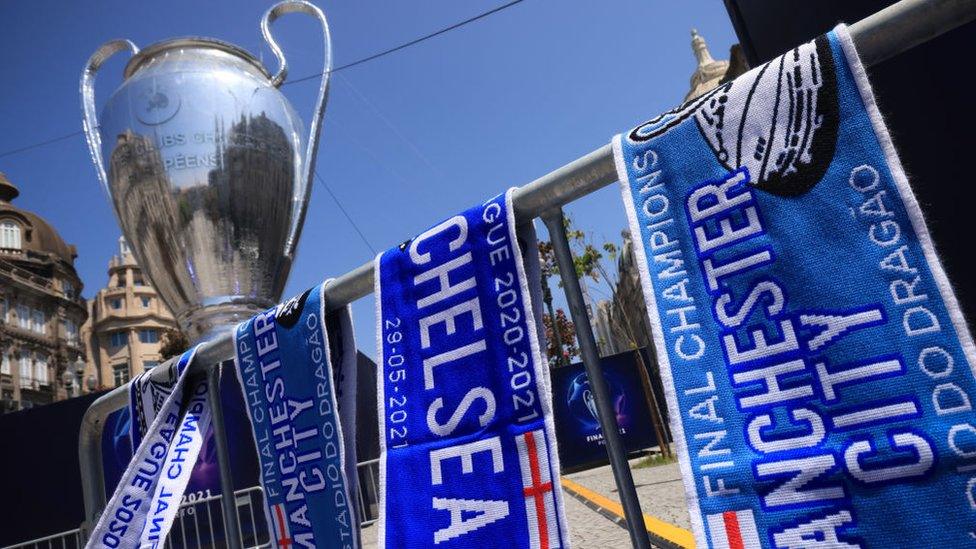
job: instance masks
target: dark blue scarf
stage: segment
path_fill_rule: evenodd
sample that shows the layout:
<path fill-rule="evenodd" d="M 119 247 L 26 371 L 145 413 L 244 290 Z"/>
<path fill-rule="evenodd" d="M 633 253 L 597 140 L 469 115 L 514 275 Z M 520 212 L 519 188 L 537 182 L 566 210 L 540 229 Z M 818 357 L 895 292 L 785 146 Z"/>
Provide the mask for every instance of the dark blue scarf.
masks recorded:
<path fill-rule="evenodd" d="M 559 469 L 551 413 L 547 366 L 541 359 L 537 329 L 540 319 L 532 305 L 526 269 L 537 270 L 538 259 L 534 233 L 526 226 L 522 241 L 528 261 L 524 264 L 508 192 L 441 223 L 408 242 L 380 255 L 375 263 L 380 357 L 378 390 L 381 433 L 381 499 L 379 547 L 476 547 L 547 548 L 566 547 L 568 539 L 558 482 Z"/>

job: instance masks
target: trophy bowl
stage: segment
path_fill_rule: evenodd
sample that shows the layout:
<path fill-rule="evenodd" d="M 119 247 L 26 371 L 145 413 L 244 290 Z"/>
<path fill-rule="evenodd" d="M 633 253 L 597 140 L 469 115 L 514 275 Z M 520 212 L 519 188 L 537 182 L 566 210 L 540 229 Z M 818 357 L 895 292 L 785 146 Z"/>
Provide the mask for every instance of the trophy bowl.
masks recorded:
<path fill-rule="evenodd" d="M 113 40 L 95 51 L 82 74 L 81 88 L 85 132 L 99 178 L 111 198 L 120 226 L 137 259 L 191 341 L 203 340 L 278 302 L 291 267 L 309 199 L 321 120 L 326 102 L 331 61 L 328 26 L 322 11 L 302 0 L 287 0 L 272 7 L 261 20 L 262 33 L 281 65 L 273 77 L 254 56 L 237 46 L 209 38 L 181 38 L 162 41 L 140 51 L 129 40 Z M 325 67 L 309 132 L 279 88 L 287 74 L 287 64 L 268 27 L 279 15 L 299 11 L 319 18 L 324 30 Z M 95 117 L 94 76 L 109 56 L 127 49 L 133 53 L 124 70 L 123 81 L 106 102 L 100 117 Z"/>

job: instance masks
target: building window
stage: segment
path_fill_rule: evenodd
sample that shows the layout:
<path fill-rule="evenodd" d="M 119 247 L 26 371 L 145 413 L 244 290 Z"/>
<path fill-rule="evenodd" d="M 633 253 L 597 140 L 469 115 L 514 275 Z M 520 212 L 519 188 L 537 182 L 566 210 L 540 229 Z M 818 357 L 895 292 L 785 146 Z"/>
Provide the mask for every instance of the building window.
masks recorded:
<path fill-rule="evenodd" d="M 142 307 L 145 308 L 149 308 L 151 303 L 151 298 L 143 296 L 142 298 L 141 296 Z"/>
<path fill-rule="evenodd" d="M 7 296 L 3 296 L 2 301 L 2 316 L 0 316 L 0 320 L 5 321 L 8 319 L 9 307 L 9 301 Z"/>
<path fill-rule="evenodd" d="M 17 307 L 18 324 L 20 328 L 27 330 L 31 329 L 30 328 L 30 308 L 26 305 L 20 303 Z"/>
<path fill-rule="evenodd" d="M 30 356 L 27 351 L 21 351 L 19 359 L 20 387 L 25 388 L 32 388 L 32 366 Z"/>
<path fill-rule="evenodd" d="M 127 363 L 119 364 L 113 367 L 113 380 L 116 387 L 123 385 L 129 381 L 129 367 Z"/>
<path fill-rule="evenodd" d="M 139 339 L 141 343 L 159 343 L 159 338 L 158 331 L 154 329 L 143 329 L 139 331 Z"/>
<path fill-rule="evenodd" d="M 47 356 L 39 354 L 35 362 L 35 375 L 34 377 L 40 385 L 49 385 Z"/>
<path fill-rule="evenodd" d="M 32 327 L 33 331 L 42 334 L 46 333 L 46 316 L 44 312 L 40 310 L 33 310 L 32 320 L 33 318 Z"/>
<path fill-rule="evenodd" d="M 112 309 L 117 310 L 122 308 L 122 299 L 120 298 L 116 298 L 111 300 L 110 304 Z"/>
<path fill-rule="evenodd" d="M 126 332 L 122 331 L 118 331 L 116 332 L 112 332 L 110 336 L 110 343 L 112 348 L 116 348 L 124 346 L 127 344 L 127 336 Z"/>
<path fill-rule="evenodd" d="M 2 354 L 2 359 L 0 359 L 0 373 L 7 375 L 11 374 L 10 356 L 6 353 Z"/>
<path fill-rule="evenodd" d="M 0 222 L 0 248 L 21 250 L 21 227 L 16 223 L 9 220 Z"/>
<path fill-rule="evenodd" d="M 134 279 L 134 285 L 137 286 L 144 286 L 146 285 L 142 276 L 135 276 Z"/>
<path fill-rule="evenodd" d="M 65 319 L 63 323 L 64 332 L 66 340 L 72 343 L 78 343 L 78 326 L 73 320 L 69 319 Z"/>
<path fill-rule="evenodd" d="M 143 363 L 144 370 L 146 371 L 150 370 L 154 368 L 160 364 L 160 361 L 156 360 L 145 360 Z"/>
<path fill-rule="evenodd" d="M 70 298 L 75 296 L 76 291 L 73 283 L 67 280 L 62 280 L 62 288 L 64 295 Z"/>

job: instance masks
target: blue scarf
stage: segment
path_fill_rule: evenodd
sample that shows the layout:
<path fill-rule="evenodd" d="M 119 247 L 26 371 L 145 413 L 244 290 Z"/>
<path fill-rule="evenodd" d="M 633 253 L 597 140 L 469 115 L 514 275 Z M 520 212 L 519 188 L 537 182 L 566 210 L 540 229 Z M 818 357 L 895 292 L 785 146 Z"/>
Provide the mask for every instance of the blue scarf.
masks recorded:
<path fill-rule="evenodd" d="M 509 192 L 439 224 L 402 245 L 376 257 L 377 332 L 379 356 L 378 389 L 381 433 L 379 547 L 474 547 L 553 548 L 569 546 L 558 480 L 559 468 L 551 412 L 548 372 L 539 352 L 539 295 L 530 295 L 528 280 L 538 281 L 538 253 L 531 225 L 516 231 Z"/>
<path fill-rule="evenodd" d="M 235 331 L 236 370 L 244 396 L 259 458 L 261 482 L 265 498 L 265 512 L 274 546 L 289 549 L 302 547 L 357 548 L 359 544 L 358 488 L 355 449 L 355 366 L 356 354 L 348 308 L 326 317 L 324 307 L 324 284 L 308 291 L 239 325 Z"/>
<path fill-rule="evenodd" d="M 952 547 L 971 544 L 976 491 L 976 429 L 973 343 L 882 120 L 848 32 L 843 26 L 613 140 L 614 150 L 638 260 L 697 541 L 701 547 L 805 547 L 805 541 L 823 547 Z"/>

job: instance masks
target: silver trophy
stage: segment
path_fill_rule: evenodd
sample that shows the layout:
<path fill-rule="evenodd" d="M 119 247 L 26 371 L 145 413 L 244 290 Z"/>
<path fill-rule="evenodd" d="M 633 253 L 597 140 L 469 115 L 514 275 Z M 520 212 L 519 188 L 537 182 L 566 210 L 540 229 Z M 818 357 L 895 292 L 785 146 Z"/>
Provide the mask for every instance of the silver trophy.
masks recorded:
<path fill-rule="evenodd" d="M 111 198 L 119 223 L 139 262 L 191 341 L 203 340 L 278 302 L 293 262 L 310 195 L 320 128 L 327 98 L 331 51 L 328 23 L 320 8 L 302 0 L 284 0 L 267 11 L 261 21 L 261 33 L 280 64 L 274 76 L 252 55 L 234 45 L 208 38 L 179 38 L 156 43 L 140 51 L 130 40 L 114 40 L 103 45 L 91 56 L 80 80 L 84 130 L 99 178 Z M 287 63 L 269 28 L 272 22 L 285 13 L 300 12 L 317 17 L 324 31 L 324 69 L 310 129 L 306 135 L 302 121 L 279 89 L 287 75 Z M 97 70 L 111 56 L 126 49 L 133 53 L 124 70 L 124 81 L 107 102 L 99 120 L 96 116 L 94 81 Z"/>

